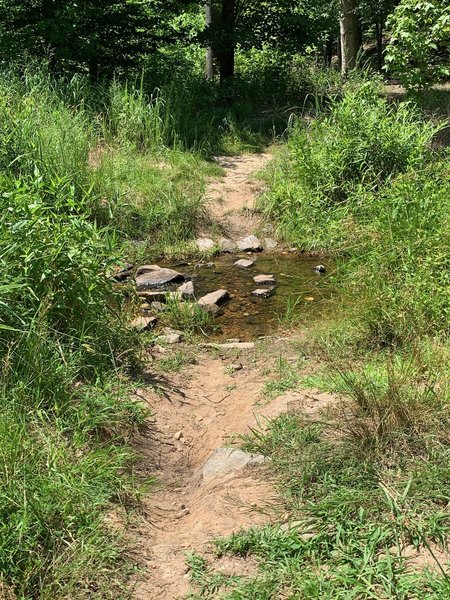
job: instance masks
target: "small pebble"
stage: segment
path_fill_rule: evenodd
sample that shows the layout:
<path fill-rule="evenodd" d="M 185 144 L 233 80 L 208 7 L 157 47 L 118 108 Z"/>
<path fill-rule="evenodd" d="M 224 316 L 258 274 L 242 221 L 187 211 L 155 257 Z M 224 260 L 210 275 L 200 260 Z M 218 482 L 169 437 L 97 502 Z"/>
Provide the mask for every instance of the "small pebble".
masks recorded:
<path fill-rule="evenodd" d="M 181 431 L 179 431 L 175 433 L 174 438 L 176 440 L 181 440 L 184 436 L 183 437 L 183 432 Z"/>

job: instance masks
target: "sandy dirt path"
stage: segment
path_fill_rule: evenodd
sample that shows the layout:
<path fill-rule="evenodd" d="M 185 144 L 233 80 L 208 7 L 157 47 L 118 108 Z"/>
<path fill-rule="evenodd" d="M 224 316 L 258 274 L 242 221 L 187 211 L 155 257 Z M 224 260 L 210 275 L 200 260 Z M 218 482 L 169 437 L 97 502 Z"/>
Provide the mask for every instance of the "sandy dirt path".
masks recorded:
<path fill-rule="evenodd" d="M 253 359 L 254 351 L 248 351 L 244 367 L 237 357 L 197 350 L 196 364 L 164 380 L 163 393 L 155 393 L 151 388 L 137 391 L 139 397 L 144 398 L 155 414 L 154 432 L 141 439 L 141 450 L 145 457 L 143 468 L 158 477 L 159 487 L 151 492 L 144 502 L 143 520 L 134 532 L 136 552 L 144 572 L 136 587 L 135 598 L 139 600 L 169 600 L 182 597 L 189 592 L 185 555 L 188 551 L 205 551 L 213 537 L 228 535 L 240 528 L 267 522 L 273 509 L 275 495 L 272 483 L 263 476 L 264 466 L 253 466 L 217 476 L 205 477 L 202 467 L 218 448 L 226 446 L 231 436 L 247 432 L 265 417 L 273 417 L 287 409 L 287 398 L 279 398 L 263 407 L 259 406 L 264 378 L 261 374 L 261 361 Z M 260 222 L 254 209 L 255 199 L 263 186 L 253 175 L 264 167 L 271 157 L 267 154 L 232 157 L 218 157 L 217 161 L 224 169 L 225 177 L 210 183 L 206 195 L 212 219 L 231 238 L 253 233 Z M 252 566 L 240 564 L 238 568 L 241 573 Z M 238 565 L 228 564 L 225 568 L 234 569 Z"/>

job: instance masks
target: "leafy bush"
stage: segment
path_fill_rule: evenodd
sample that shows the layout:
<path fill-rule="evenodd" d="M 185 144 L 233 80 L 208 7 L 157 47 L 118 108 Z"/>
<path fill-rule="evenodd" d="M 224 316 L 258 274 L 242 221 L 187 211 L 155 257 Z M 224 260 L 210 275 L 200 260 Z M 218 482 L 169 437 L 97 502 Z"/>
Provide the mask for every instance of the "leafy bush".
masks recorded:
<path fill-rule="evenodd" d="M 306 248 L 325 246 L 337 246 L 342 239 L 341 225 L 349 214 L 348 204 L 361 187 L 376 189 L 396 174 L 420 167 L 424 164 L 429 153 L 429 143 L 436 129 L 433 125 L 423 122 L 412 104 L 404 103 L 397 107 L 378 96 L 375 89 L 369 85 L 364 85 L 360 90 L 347 92 L 341 101 L 337 100 L 332 103 L 330 112 L 308 125 L 297 124 L 289 142 L 289 156 L 287 162 L 285 154 L 274 168 L 272 189 L 265 202 L 265 211 L 279 218 L 281 233 Z"/>
<path fill-rule="evenodd" d="M 409 88 L 426 88 L 437 82 L 444 80 L 450 76 L 450 7 L 447 0 L 433 0 L 429 2 L 423 2 L 419 0 L 402 0 L 389 19 L 387 25 L 392 31 L 385 58 L 387 68 L 392 75 L 399 77 L 402 83 Z"/>
<path fill-rule="evenodd" d="M 114 301 L 108 273 L 117 262 L 114 237 L 98 228 L 94 222 L 89 220 L 86 211 L 86 200 L 76 198 L 74 187 L 69 181 L 37 176 L 34 180 L 29 178 L 14 180 L 6 176 L 0 176 L 0 266 L 6 280 L 19 282 L 21 287 L 10 290 L 9 306 L 14 306 L 14 316 L 6 305 L 0 311 L 3 323 L 19 329 L 25 328 L 38 312 L 45 314 L 45 320 L 53 329 L 68 336 L 73 336 L 88 343 L 90 339 L 100 340 L 102 331 L 108 338 L 107 330 Z"/>
<path fill-rule="evenodd" d="M 383 343 L 406 340 L 421 334 L 449 334 L 450 312 L 450 260 L 448 250 L 450 242 L 449 199 L 450 195 L 450 180 L 448 174 L 448 165 L 433 164 L 422 172 L 402 175 L 377 194 L 371 193 L 361 195 L 357 221 L 353 229 L 353 258 L 343 267 L 347 273 L 344 284 L 350 298 L 356 298 L 363 308 L 362 317 L 369 325 L 374 336 Z"/>
<path fill-rule="evenodd" d="M 422 121 L 418 112 L 411 103 L 403 103 L 397 107 L 378 95 L 377 90 L 372 84 L 363 84 L 360 89 L 347 91 L 341 100 L 334 100 L 329 111 L 307 126 L 302 123 L 296 125 L 289 141 L 289 156 L 282 155 L 278 165 L 274 167 L 272 188 L 265 201 L 265 210 L 279 219 L 279 229 L 284 236 L 306 248 L 337 245 L 342 239 L 341 224 L 348 215 L 349 209 L 346 205 L 361 187 L 376 189 L 397 174 L 420 167 L 424 164 L 429 153 L 429 143 L 437 127 Z"/>
<path fill-rule="evenodd" d="M 82 108 L 72 109 L 61 99 L 52 81 L 42 72 L 32 75 L 27 73 L 21 78 L 12 72 L 0 73 L 0 169 L 16 176 L 33 176 L 35 169 L 49 177 L 67 178 L 79 196 L 88 186 L 88 159 L 89 149 L 93 141 L 93 130 L 86 113 Z"/>

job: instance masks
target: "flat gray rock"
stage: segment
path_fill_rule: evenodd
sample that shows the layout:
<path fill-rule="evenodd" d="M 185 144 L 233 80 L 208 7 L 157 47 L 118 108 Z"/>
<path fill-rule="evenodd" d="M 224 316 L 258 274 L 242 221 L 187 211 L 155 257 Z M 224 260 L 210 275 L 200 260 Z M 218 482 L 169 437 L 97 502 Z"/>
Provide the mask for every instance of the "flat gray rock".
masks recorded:
<path fill-rule="evenodd" d="M 259 239 L 255 235 L 250 235 L 243 239 L 238 241 L 237 244 L 238 249 L 242 251 L 249 251 L 258 252 L 263 250 L 263 247 Z"/>
<path fill-rule="evenodd" d="M 145 273 L 152 272 L 162 269 L 158 265 L 152 264 L 154 265 L 143 265 L 139 267 L 136 271 L 136 276 L 138 276 Z"/>
<path fill-rule="evenodd" d="M 244 269 L 247 268 L 251 267 L 255 262 L 255 261 L 245 259 L 241 259 L 237 261 L 236 261 L 233 266 Z"/>
<path fill-rule="evenodd" d="M 140 316 L 134 319 L 131 323 L 131 327 L 139 332 L 143 332 L 149 330 L 155 326 L 157 322 L 157 318 L 153 316 L 151 317 Z"/>
<path fill-rule="evenodd" d="M 173 344 L 180 343 L 183 338 L 183 332 L 166 327 L 163 330 L 163 335 L 159 336 L 159 340 L 167 344 Z"/>
<path fill-rule="evenodd" d="M 228 291 L 224 289 L 220 289 L 216 291 L 208 294 L 202 297 L 198 300 L 198 304 L 204 307 L 206 306 L 217 305 L 227 300 L 229 297 Z"/>
<path fill-rule="evenodd" d="M 194 284 L 192 281 L 188 281 L 180 286 L 177 291 L 180 293 L 182 298 L 188 299 L 193 297 L 194 295 Z"/>
<path fill-rule="evenodd" d="M 166 298 L 166 292 L 161 290 L 159 291 L 142 291 L 136 292 L 141 302 L 148 302 L 150 303 L 155 301 L 158 302 L 165 302 Z"/>
<path fill-rule="evenodd" d="M 138 291 L 143 291 L 149 289 L 156 289 L 172 283 L 182 282 L 184 280 L 184 276 L 180 273 L 174 270 L 167 268 L 159 268 L 155 270 L 142 272 L 137 275 L 136 276 L 135 280 Z"/>
<path fill-rule="evenodd" d="M 264 456 L 259 454 L 251 454 L 239 449 L 224 447 L 218 447 L 208 459 L 204 465 L 202 470 L 202 474 L 204 481 L 208 481 L 212 479 L 232 473 L 240 471 L 248 467 L 252 467 L 263 464 L 266 460 Z"/>
<path fill-rule="evenodd" d="M 243 350 L 249 350 L 255 348 L 255 342 L 228 342 L 226 343 L 208 343 L 202 344 L 202 347 L 207 347 L 214 348 L 220 350 L 238 349 Z"/>
<path fill-rule="evenodd" d="M 198 238 L 196 241 L 197 248 L 201 251 L 207 251 L 212 250 L 215 246 L 215 241 L 210 238 Z"/>
<path fill-rule="evenodd" d="M 253 291 L 252 294 L 253 296 L 261 298 L 268 298 L 273 292 L 275 288 L 273 287 L 269 287 L 271 288 L 259 288 Z"/>
<path fill-rule="evenodd" d="M 260 285 L 271 284 L 275 284 L 275 279 L 273 275 L 267 274 L 258 274 L 260 275 L 256 275 L 253 279 L 254 280 L 256 284 Z"/>

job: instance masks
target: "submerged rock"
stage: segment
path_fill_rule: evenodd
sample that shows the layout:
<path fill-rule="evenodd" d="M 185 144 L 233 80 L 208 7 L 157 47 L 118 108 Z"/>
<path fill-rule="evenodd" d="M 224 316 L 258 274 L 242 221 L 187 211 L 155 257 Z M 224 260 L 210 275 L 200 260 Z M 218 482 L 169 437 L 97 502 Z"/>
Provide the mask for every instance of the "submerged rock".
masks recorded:
<path fill-rule="evenodd" d="M 135 280 L 138 291 L 143 291 L 149 289 L 156 289 L 172 283 L 184 281 L 184 275 L 174 270 L 167 268 L 159 268 L 152 270 L 138 271 Z M 148 269 L 148 266 L 142 267 L 139 269 Z"/>
<path fill-rule="evenodd" d="M 256 284 L 260 285 L 269 284 L 275 284 L 275 279 L 273 275 L 263 274 L 258 274 L 260 275 L 256 275 L 253 279 L 254 280 Z"/>
<path fill-rule="evenodd" d="M 255 262 L 255 261 L 245 259 L 241 259 L 237 261 L 236 261 L 233 266 L 244 269 L 247 268 L 251 267 Z"/>
<path fill-rule="evenodd" d="M 275 288 L 273 286 L 269 288 L 259 288 L 253 291 L 252 294 L 253 296 L 261 298 L 268 298 L 273 292 Z"/>
<path fill-rule="evenodd" d="M 250 235 L 243 239 L 238 241 L 237 244 L 238 249 L 244 252 L 248 251 L 259 252 L 263 250 L 263 247 L 259 239 L 255 235 Z"/>

